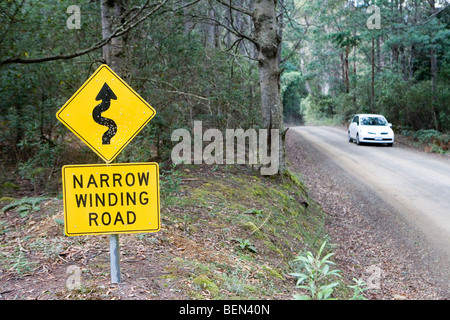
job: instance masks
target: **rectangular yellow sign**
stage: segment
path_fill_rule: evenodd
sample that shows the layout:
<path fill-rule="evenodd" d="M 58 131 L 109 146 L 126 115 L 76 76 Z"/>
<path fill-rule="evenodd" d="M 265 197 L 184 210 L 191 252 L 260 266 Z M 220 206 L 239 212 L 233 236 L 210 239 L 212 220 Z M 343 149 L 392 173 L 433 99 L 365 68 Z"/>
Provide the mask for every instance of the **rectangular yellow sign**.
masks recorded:
<path fill-rule="evenodd" d="M 160 230 L 159 167 L 157 163 L 128 163 L 124 164 L 106 164 L 72 165 L 64 166 L 62 170 L 63 186 L 65 230 L 67 236 L 102 234 L 133 233 L 156 232 Z"/>

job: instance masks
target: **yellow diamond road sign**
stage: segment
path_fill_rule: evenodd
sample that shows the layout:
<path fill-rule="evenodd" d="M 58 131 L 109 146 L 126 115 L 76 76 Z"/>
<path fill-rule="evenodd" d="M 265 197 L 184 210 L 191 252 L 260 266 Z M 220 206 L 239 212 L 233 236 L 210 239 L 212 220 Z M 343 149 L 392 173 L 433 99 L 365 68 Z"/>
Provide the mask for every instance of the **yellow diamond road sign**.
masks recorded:
<path fill-rule="evenodd" d="M 65 232 L 67 236 L 73 236 L 97 234 L 109 234 L 155 232 L 160 231 L 159 174 L 159 168 L 157 163 L 128 163 L 124 164 L 107 164 L 73 165 L 64 166 L 62 171 L 63 185 Z"/>
<path fill-rule="evenodd" d="M 106 65 L 101 65 L 93 74 L 56 114 L 57 118 L 101 157 L 107 163 L 111 162 L 155 115 L 155 110 L 113 71 Z"/>

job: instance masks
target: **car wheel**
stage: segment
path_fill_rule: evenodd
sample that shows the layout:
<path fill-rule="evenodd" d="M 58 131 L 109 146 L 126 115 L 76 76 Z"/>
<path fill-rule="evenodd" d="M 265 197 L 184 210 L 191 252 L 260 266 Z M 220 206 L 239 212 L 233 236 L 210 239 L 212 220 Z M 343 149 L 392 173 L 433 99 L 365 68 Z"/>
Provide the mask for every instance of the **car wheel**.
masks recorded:
<path fill-rule="evenodd" d="M 353 142 L 353 140 L 350 136 L 350 132 L 348 132 L 348 142 Z"/>
<path fill-rule="evenodd" d="M 362 144 L 361 143 L 359 139 L 359 135 L 357 132 L 356 139 L 356 144 L 358 145 Z"/>

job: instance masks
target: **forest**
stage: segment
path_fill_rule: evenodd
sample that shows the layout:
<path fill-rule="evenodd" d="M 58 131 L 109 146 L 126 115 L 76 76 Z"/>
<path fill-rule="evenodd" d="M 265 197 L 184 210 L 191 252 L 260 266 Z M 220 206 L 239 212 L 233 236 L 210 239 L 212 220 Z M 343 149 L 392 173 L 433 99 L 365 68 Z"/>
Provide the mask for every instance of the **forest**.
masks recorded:
<path fill-rule="evenodd" d="M 359 112 L 382 113 L 393 125 L 397 133 L 436 141 L 435 151 L 447 152 L 450 127 L 450 13 L 447 0 L 379 0 L 375 1 L 343 0 L 257 0 L 103 0 L 99 1 L 47 0 L 9 0 L 0 2 L 0 145 L 3 188 L 7 188 L 13 172 L 33 185 L 35 191 L 44 186 L 47 192 L 54 192 L 60 188 L 60 168 L 65 164 L 94 163 L 100 160 L 55 118 L 55 113 L 102 63 L 106 63 L 154 107 L 158 114 L 118 157 L 118 162 L 134 162 L 154 160 L 164 163 L 170 163 L 171 133 L 178 128 L 192 129 L 194 121 L 202 121 L 205 128 L 277 128 L 283 133 L 289 125 L 316 124 L 346 125 L 354 114 Z M 279 138 L 283 144 L 284 133 Z M 284 157 L 282 147 L 279 156 Z"/>

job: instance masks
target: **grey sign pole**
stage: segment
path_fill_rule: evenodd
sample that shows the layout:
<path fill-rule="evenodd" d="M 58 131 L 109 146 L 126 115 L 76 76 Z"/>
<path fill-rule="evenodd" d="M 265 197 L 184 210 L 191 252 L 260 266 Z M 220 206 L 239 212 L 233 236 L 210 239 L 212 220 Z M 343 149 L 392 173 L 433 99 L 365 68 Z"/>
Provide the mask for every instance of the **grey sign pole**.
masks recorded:
<path fill-rule="evenodd" d="M 120 263 L 119 242 L 119 235 L 117 234 L 112 234 L 109 236 L 110 246 L 110 265 L 111 279 L 111 283 L 120 283 L 121 281 L 120 270 Z"/>

